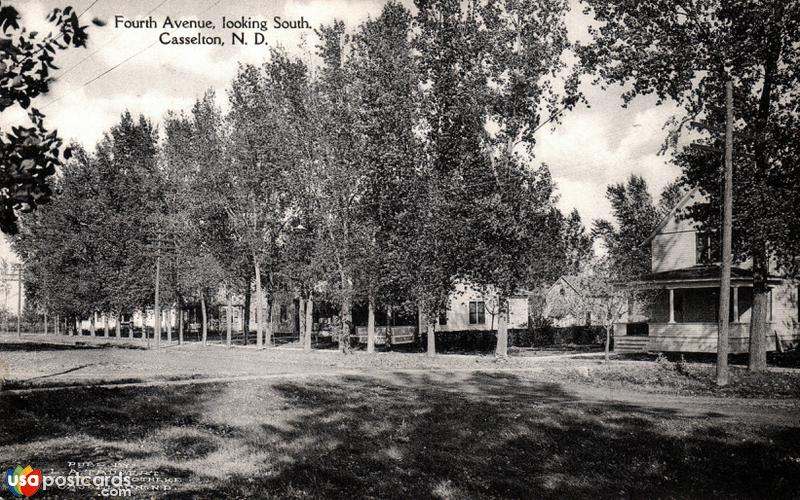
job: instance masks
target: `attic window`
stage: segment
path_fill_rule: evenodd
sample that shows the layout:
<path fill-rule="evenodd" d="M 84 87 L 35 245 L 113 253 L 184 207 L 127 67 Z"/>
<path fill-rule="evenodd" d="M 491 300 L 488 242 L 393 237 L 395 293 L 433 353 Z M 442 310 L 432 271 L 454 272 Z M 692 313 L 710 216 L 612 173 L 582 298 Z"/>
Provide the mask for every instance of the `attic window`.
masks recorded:
<path fill-rule="evenodd" d="M 720 250 L 718 233 L 713 232 L 698 232 L 696 235 L 696 264 L 711 264 L 720 262 Z"/>
<path fill-rule="evenodd" d="M 564 288 L 560 288 L 559 291 L 560 295 L 564 296 L 565 295 L 565 291 Z"/>

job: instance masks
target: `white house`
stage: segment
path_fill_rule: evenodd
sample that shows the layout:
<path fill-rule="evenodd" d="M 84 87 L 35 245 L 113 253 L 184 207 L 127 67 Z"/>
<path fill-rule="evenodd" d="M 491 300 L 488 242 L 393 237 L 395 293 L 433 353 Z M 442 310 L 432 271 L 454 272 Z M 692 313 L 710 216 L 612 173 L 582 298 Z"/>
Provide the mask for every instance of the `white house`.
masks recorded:
<path fill-rule="evenodd" d="M 645 243 L 651 245 L 652 253 L 651 274 L 628 286 L 653 292 L 653 298 L 641 308 L 630 307 L 625 321 L 615 326 L 615 351 L 645 351 L 716 352 L 718 328 L 719 286 L 720 273 L 719 254 L 711 235 L 699 231 L 695 222 L 680 213 L 687 207 L 704 199 L 698 189 L 693 189 L 686 194 L 658 226 Z M 770 308 L 766 338 L 768 350 L 792 345 L 797 345 L 800 340 L 800 322 L 798 316 L 798 282 L 779 276 L 773 266 L 768 282 L 770 286 Z M 749 326 L 753 294 L 751 262 L 734 263 L 731 274 L 730 353 L 747 353 L 749 346 Z"/>

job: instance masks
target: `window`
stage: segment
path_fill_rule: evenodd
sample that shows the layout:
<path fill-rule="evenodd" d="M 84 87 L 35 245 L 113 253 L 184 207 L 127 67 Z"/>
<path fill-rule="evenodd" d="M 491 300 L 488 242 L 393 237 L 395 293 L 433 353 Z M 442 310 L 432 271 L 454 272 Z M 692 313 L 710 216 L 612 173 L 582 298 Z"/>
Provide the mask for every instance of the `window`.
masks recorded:
<path fill-rule="evenodd" d="M 447 311 L 446 311 L 439 313 L 438 324 L 441 325 L 447 325 Z"/>
<path fill-rule="evenodd" d="M 698 232 L 696 235 L 696 260 L 697 264 L 711 264 L 720 262 L 720 244 L 718 234 L 713 232 Z"/>
<path fill-rule="evenodd" d="M 288 320 L 288 315 L 287 306 L 285 305 L 281 305 L 280 307 L 280 311 L 279 315 L 281 324 L 282 323 L 286 323 Z"/>
<path fill-rule="evenodd" d="M 485 303 L 482 301 L 469 301 L 469 324 L 485 324 Z"/>

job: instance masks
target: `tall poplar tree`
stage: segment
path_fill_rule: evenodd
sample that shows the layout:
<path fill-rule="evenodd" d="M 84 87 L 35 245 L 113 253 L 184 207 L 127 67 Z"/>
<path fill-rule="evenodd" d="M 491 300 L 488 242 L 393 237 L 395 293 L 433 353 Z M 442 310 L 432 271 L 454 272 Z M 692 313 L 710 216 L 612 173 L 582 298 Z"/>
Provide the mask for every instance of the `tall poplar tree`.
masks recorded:
<path fill-rule="evenodd" d="M 417 73 L 411 49 L 411 14 L 404 6 L 393 1 L 386 4 L 379 16 L 360 25 L 354 36 L 351 62 L 356 98 L 356 130 L 359 135 L 358 169 L 365 174 L 359 214 L 367 239 L 358 258 L 365 264 L 357 267 L 356 286 L 366 295 L 369 319 L 367 351 L 374 350 L 374 314 L 377 303 L 390 308 L 403 304 L 411 298 L 411 279 L 415 258 L 409 251 L 408 241 L 415 239 L 413 213 L 414 199 L 418 194 L 418 178 L 419 142 L 414 131 L 418 107 Z"/>

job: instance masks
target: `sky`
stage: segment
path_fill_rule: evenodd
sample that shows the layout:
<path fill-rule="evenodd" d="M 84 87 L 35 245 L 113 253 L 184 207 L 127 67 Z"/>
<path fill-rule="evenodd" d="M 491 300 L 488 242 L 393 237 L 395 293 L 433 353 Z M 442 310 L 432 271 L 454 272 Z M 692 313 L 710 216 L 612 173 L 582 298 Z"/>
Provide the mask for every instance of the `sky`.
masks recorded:
<path fill-rule="evenodd" d="M 158 124 L 168 110 L 189 110 L 194 100 L 210 87 L 216 90 L 218 101 L 224 106 L 226 88 L 235 74 L 239 62 L 259 64 L 265 60 L 268 45 L 231 45 L 230 30 L 220 29 L 223 16 L 230 20 L 269 20 L 270 28 L 263 33 L 268 44 L 280 44 L 308 59 L 316 42 L 313 30 L 273 30 L 272 19 L 278 15 L 284 20 L 306 20 L 313 28 L 340 18 L 350 27 L 380 12 L 385 0 L 228 0 L 142 0 L 137 2 L 110 0 L 11 0 L 23 17 L 23 24 L 32 30 L 51 31 L 44 17 L 54 8 L 71 4 L 82 15 L 81 20 L 86 25 L 95 17 L 108 23 L 104 27 L 90 26 L 88 47 L 56 54 L 59 71 L 49 93 L 34 102 L 47 117 L 46 123 L 66 139 L 78 141 L 91 148 L 118 119 L 123 110 L 144 114 Z M 625 181 L 632 173 L 644 177 L 656 199 L 663 186 L 677 177 L 680 171 L 658 152 L 665 135 L 662 125 L 677 111 L 669 105 L 655 106 L 654 98 L 638 98 L 623 109 L 618 86 L 604 91 L 586 81 L 582 88 L 589 102 L 565 114 L 553 131 L 547 126 L 538 131 L 534 162 L 546 162 L 558 187 L 559 206 L 565 213 L 576 207 L 588 228 L 595 218 L 610 218 L 610 207 L 605 197 L 606 185 Z M 160 44 L 159 35 L 166 31 L 175 36 L 193 36 L 199 31 L 224 38 L 225 46 L 204 45 L 184 46 Z M 588 40 L 586 30 L 592 19 L 583 15 L 577 0 L 573 0 L 567 22 L 571 40 Z M 193 29 L 163 29 L 167 17 L 173 20 L 211 20 L 218 28 L 213 31 Z M 125 28 L 120 22 L 146 19 L 149 14 L 159 25 L 158 29 Z M 22 112 L 12 109 L 2 113 L 3 127 L 23 118 Z M 0 255 L 8 254 L 7 245 L 1 246 Z M 303 42 L 306 49 L 296 48 Z"/>

